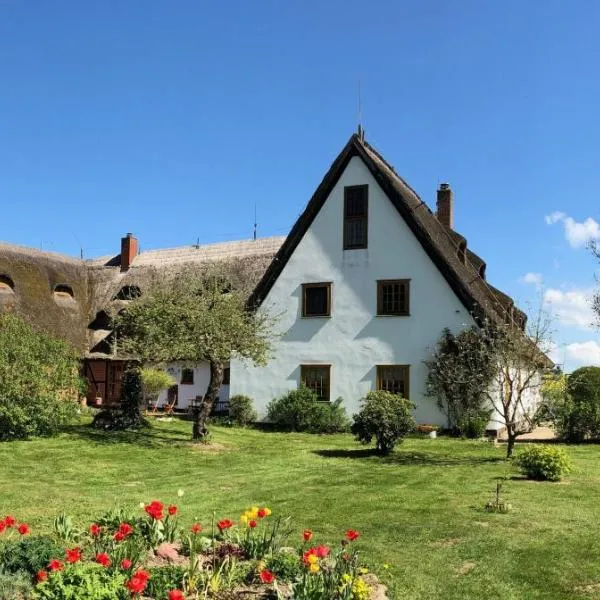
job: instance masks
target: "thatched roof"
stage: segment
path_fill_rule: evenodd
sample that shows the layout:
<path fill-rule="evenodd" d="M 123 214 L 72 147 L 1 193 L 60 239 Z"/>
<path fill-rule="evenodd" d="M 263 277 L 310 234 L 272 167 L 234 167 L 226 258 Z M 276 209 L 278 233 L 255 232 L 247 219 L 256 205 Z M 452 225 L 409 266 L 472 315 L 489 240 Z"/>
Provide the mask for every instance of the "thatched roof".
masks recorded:
<path fill-rule="evenodd" d="M 253 287 L 258 282 L 285 238 L 281 237 L 266 238 L 141 252 L 127 271 L 121 271 L 119 256 L 98 258 L 85 261 L 58 254 L 0 243 L 0 283 L 8 282 L 0 286 L 0 310 L 13 310 L 44 331 L 70 342 L 87 357 L 105 357 L 111 355 L 112 337 L 110 327 L 110 312 L 117 312 L 127 305 L 128 294 L 137 291 L 144 293 L 163 272 L 172 273 L 193 268 L 209 263 L 229 263 L 229 269 Z"/>
<path fill-rule="evenodd" d="M 18 246 L 0 243 L 0 275 L 10 279 L 14 286 L 11 293 L 3 293 L 0 297 L 0 309 L 13 311 L 23 316 L 31 323 L 40 329 L 57 337 L 68 341 L 81 351 L 87 348 L 87 328 L 89 309 L 88 281 L 87 270 L 83 261 L 50 252 L 44 252 Z M 61 292 L 64 286 L 72 291 L 72 297 L 67 293 Z"/>

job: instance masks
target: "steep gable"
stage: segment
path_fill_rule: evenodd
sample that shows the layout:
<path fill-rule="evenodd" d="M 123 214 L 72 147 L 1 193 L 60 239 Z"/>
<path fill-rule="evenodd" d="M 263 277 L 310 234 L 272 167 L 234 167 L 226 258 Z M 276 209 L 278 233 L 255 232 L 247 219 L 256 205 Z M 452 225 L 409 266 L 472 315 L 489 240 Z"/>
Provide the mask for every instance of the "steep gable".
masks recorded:
<path fill-rule="evenodd" d="M 425 251 L 467 310 L 478 320 L 489 319 L 495 322 L 503 322 L 512 317 L 512 312 L 506 310 L 506 303 L 502 302 L 495 288 L 491 288 L 482 276 L 480 268 L 483 261 L 476 265 L 471 262 L 470 257 L 461 256 L 459 238 L 464 239 L 441 223 L 416 193 L 394 170 L 379 153 L 358 135 L 354 134 L 335 160 L 263 276 L 249 300 L 249 307 L 259 306 L 266 297 L 305 234 L 308 230 L 352 158 L 358 156 L 365 164 L 373 177 L 418 240 Z"/>

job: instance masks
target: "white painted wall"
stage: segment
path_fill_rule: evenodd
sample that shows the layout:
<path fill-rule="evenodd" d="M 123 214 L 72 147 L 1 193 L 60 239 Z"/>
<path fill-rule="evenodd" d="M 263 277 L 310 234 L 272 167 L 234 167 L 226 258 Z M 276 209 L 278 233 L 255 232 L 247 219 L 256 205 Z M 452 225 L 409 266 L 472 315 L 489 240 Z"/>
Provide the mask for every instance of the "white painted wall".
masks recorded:
<path fill-rule="evenodd" d="M 543 381 L 541 372 L 533 377 L 531 383 L 528 388 L 523 391 L 522 398 L 522 406 L 518 407 L 517 418 L 523 421 L 523 415 L 533 416 L 542 401 L 541 386 Z M 497 378 L 493 381 L 490 394 L 494 400 L 493 403 L 495 409 L 491 416 L 491 421 L 488 428 L 492 430 L 500 430 L 505 429 L 505 424 L 501 416 L 497 411 L 502 411 L 502 405 L 500 391 L 505 379 L 500 371 Z M 518 373 L 514 369 L 511 373 L 511 378 L 516 378 Z M 523 376 L 528 375 L 524 371 Z"/>
<path fill-rule="evenodd" d="M 260 416 L 264 418 L 267 402 L 300 384 L 300 364 L 331 364 L 331 399 L 342 396 L 350 416 L 358 409 L 360 398 L 376 387 L 376 364 L 410 364 L 410 398 L 417 406 L 415 416 L 420 423 L 445 424 L 445 418 L 433 401 L 424 396 L 426 369 L 423 363 L 438 340 L 444 326 L 455 332 L 473 324 L 473 320 L 392 204 L 373 178 L 360 158 L 354 156 L 310 228 L 301 241 L 265 300 L 262 309 L 281 315 L 278 325 L 280 337 L 275 346 L 274 357 L 265 368 L 258 368 L 232 360 L 231 369 L 231 394 L 247 394 L 253 398 Z M 343 251 L 343 186 L 369 184 L 368 249 Z M 381 279 L 398 279 L 411 278 L 410 317 L 376 316 L 376 280 Z M 328 318 L 301 318 L 302 283 L 332 281 L 332 316 Z"/>
<path fill-rule="evenodd" d="M 191 401 L 197 396 L 205 396 L 210 379 L 210 368 L 208 363 L 202 363 L 192 367 L 178 363 L 173 363 L 168 365 L 166 371 L 173 376 L 178 384 L 178 409 L 187 409 Z M 181 384 L 181 377 L 183 368 L 193 368 L 194 372 L 194 384 Z M 219 400 L 224 401 L 229 399 L 229 385 L 222 385 L 219 395 Z M 164 406 L 167 401 L 167 390 L 164 390 L 159 397 L 159 406 Z"/>

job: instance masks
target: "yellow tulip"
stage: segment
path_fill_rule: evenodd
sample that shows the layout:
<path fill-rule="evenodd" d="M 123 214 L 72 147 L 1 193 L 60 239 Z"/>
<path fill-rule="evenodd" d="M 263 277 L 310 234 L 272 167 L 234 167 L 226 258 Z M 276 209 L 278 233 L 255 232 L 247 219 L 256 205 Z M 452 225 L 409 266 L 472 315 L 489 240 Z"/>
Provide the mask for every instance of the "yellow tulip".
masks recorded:
<path fill-rule="evenodd" d="M 244 514 L 240 516 L 240 522 L 244 525 L 246 525 L 248 522 L 248 518 L 246 514 Z"/>
<path fill-rule="evenodd" d="M 311 573 L 315 573 L 319 571 L 320 569 L 319 565 L 314 563 L 309 565 L 309 570 Z"/>

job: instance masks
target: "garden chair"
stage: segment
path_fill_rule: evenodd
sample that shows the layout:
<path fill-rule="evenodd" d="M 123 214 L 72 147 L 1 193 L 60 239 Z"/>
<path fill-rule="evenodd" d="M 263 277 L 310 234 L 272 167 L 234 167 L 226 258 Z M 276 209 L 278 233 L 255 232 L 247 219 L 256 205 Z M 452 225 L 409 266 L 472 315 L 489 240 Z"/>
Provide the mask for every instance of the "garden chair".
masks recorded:
<path fill-rule="evenodd" d="M 158 410 L 158 400 L 153 400 L 155 401 L 150 400 L 152 401 L 148 401 L 146 409 L 146 415 L 156 415 Z"/>
<path fill-rule="evenodd" d="M 173 415 L 174 413 L 174 408 L 177 402 L 177 398 L 175 396 L 170 403 L 168 401 L 164 406 L 164 415 Z"/>

